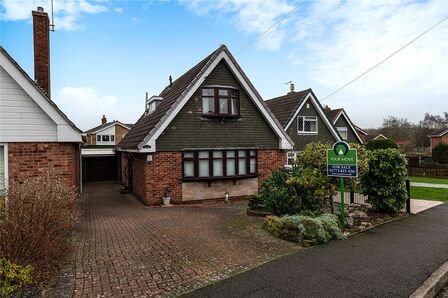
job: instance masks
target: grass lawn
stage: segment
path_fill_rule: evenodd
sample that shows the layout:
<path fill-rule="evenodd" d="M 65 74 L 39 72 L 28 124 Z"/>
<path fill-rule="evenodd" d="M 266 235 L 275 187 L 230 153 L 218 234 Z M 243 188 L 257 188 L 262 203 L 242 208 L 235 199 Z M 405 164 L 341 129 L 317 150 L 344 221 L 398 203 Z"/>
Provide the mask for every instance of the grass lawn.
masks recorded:
<path fill-rule="evenodd" d="M 438 178 L 434 178 L 416 177 L 408 177 L 408 179 L 412 182 L 430 183 L 437 184 L 448 184 L 448 179 Z"/>
<path fill-rule="evenodd" d="M 416 199 L 420 199 L 436 201 L 444 201 L 444 202 L 448 201 L 448 189 L 439 188 L 421 187 L 411 186 L 411 198 Z"/>

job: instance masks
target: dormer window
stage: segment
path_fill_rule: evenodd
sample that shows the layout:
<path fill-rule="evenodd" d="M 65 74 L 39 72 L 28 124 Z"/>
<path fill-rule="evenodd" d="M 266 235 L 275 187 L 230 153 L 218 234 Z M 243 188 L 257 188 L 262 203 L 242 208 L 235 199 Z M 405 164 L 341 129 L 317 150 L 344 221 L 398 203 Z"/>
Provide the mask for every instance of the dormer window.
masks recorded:
<path fill-rule="evenodd" d="M 150 114 L 154 112 L 159 104 L 163 101 L 163 98 L 159 96 L 153 96 L 150 98 L 146 98 L 145 105 L 145 110 L 146 114 Z"/>
<path fill-rule="evenodd" d="M 239 117 L 240 113 L 239 104 L 239 91 L 235 89 L 229 88 L 215 87 L 217 88 L 206 88 L 202 89 L 202 112 L 204 116 L 210 117 Z"/>

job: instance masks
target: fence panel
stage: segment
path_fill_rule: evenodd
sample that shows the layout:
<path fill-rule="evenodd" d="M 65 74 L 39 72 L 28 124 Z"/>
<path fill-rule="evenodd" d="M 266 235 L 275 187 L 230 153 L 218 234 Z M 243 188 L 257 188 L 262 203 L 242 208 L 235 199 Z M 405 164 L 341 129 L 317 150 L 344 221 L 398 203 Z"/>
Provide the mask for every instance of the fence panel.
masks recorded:
<path fill-rule="evenodd" d="M 368 196 L 366 196 L 360 193 L 353 193 L 352 198 L 350 192 L 345 192 L 344 195 L 344 201 L 345 205 L 349 205 L 353 204 L 360 205 L 368 205 L 367 200 Z M 341 193 L 339 192 L 337 192 L 337 194 L 333 196 L 333 198 L 334 202 L 339 203 L 341 203 Z"/>
<path fill-rule="evenodd" d="M 441 168 L 443 167 L 437 168 L 416 167 L 409 167 L 408 170 L 408 175 L 411 176 L 423 177 L 444 178 L 448 178 L 448 168 Z"/>

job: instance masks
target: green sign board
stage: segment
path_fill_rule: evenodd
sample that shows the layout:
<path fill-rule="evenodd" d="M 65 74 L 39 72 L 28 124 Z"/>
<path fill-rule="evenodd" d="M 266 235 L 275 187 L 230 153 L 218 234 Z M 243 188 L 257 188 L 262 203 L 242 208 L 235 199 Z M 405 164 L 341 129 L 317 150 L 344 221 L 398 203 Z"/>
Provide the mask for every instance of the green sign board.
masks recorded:
<path fill-rule="evenodd" d="M 357 149 L 350 149 L 349 145 L 345 142 L 336 142 L 332 149 L 327 150 L 327 175 L 337 177 L 358 177 L 357 158 Z"/>

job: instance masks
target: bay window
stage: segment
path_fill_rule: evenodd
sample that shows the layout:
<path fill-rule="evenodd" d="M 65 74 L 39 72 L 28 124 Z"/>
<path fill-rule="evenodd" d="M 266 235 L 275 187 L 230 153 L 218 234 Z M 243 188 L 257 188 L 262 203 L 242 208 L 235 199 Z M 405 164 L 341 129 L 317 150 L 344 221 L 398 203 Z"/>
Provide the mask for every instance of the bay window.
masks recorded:
<path fill-rule="evenodd" d="M 202 89 L 202 113 L 204 116 L 227 117 L 237 117 L 240 115 L 239 92 L 238 90 L 230 88 L 221 87 L 211 88 L 212 87 Z"/>
<path fill-rule="evenodd" d="M 187 151 L 183 152 L 183 177 L 186 179 L 202 179 L 225 178 L 234 178 L 252 176 L 257 175 L 257 150 L 240 149 L 238 150 L 203 150 Z"/>
<path fill-rule="evenodd" d="M 298 133 L 305 134 L 314 134 L 318 132 L 318 126 L 317 117 L 315 116 L 298 116 L 297 120 L 298 124 Z"/>

